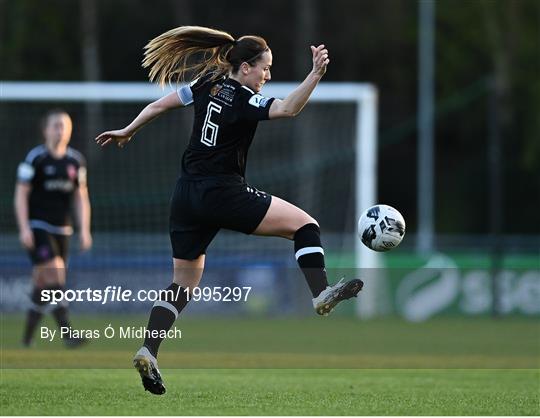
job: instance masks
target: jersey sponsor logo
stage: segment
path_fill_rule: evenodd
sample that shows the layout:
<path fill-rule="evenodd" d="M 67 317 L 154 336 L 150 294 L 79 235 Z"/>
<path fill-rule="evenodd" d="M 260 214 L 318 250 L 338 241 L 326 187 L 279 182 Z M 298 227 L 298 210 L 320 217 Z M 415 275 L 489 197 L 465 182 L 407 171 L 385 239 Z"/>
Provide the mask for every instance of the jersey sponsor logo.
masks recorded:
<path fill-rule="evenodd" d="M 261 107 L 265 107 L 268 102 L 269 98 L 267 98 L 259 94 L 255 94 L 250 98 L 249 103 L 250 104 L 255 107 L 259 108 Z"/>
<path fill-rule="evenodd" d="M 214 85 L 211 90 L 210 93 L 213 99 L 230 107 L 234 99 L 235 95 L 234 88 L 230 88 L 233 86 L 225 85 Z"/>
<path fill-rule="evenodd" d="M 44 189 L 48 191 L 54 191 L 69 192 L 73 191 L 74 187 L 73 181 L 69 180 L 56 179 L 52 179 L 44 182 Z"/>

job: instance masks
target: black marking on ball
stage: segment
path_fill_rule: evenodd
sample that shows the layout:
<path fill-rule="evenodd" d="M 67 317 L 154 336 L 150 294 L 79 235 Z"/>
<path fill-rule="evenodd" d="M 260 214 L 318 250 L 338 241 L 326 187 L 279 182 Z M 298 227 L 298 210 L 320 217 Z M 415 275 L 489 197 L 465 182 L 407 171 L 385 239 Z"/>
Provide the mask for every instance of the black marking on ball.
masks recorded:
<path fill-rule="evenodd" d="M 375 220 L 375 221 L 379 218 L 380 212 L 380 207 L 378 206 L 374 206 L 369 209 L 368 210 L 366 216 Z"/>
<path fill-rule="evenodd" d="M 372 249 L 372 241 L 376 238 L 375 225 L 370 225 L 369 227 L 365 229 L 362 235 L 362 242 L 367 246 Z"/>
<path fill-rule="evenodd" d="M 398 233 L 401 237 L 404 235 L 405 231 L 405 226 L 401 221 L 397 220 L 387 217 L 385 217 L 386 222 L 388 226 L 388 231 L 393 232 L 398 232 Z"/>

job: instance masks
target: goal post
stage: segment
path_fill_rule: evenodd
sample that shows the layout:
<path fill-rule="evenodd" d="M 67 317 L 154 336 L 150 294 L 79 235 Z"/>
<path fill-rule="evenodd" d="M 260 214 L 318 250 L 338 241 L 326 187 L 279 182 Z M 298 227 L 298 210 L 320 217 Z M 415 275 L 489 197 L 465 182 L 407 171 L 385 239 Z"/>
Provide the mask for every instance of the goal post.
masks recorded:
<path fill-rule="evenodd" d="M 320 158 L 321 173 L 331 177 L 323 181 L 330 183 L 339 182 L 346 176 L 354 175 L 353 201 L 354 209 L 337 216 L 350 217 L 354 214 L 354 220 L 348 220 L 348 243 L 355 247 L 347 250 L 354 252 L 355 266 L 346 266 L 372 270 L 380 266 L 378 254 L 366 248 L 356 236 L 356 223 L 362 211 L 377 202 L 377 128 L 378 96 L 376 88 L 373 84 L 340 82 L 320 82 L 312 95 L 307 108 L 312 104 L 329 105 L 301 125 L 278 129 L 291 129 L 293 133 L 305 133 L 319 130 L 319 125 L 309 127 L 309 120 L 326 125 L 329 130 L 332 123 L 340 124 L 339 109 L 330 106 L 349 105 L 354 106 L 354 126 L 350 140 L 354 148 L 354 156 L 346 155 L 346 149 L 339 158 L 354 158 L 354 170 L 346 173 L 327 173 L 324 158 L 331 158 L 323 150 L 321 155 L 312 158 Z M 0 81 L 0 104 L 21 103 L 42 103 L 51 107 L 59 103 L 76 103 L 94 106 L 140 104 L 141 108 L 146 103 L 162 96 L 173 90 L 168 86 L 164 90 L 154 84 L 137 82 L 26 82 Z M 376 313 L 377 280 L 369 278 L 356 312 L 362 316 L 370 316 Z M 261 94 L 271 97 L 283 98 L 298 86 L 298 83 L 283 83 L 273 82 L 265 86 Z M 329 199 L 332 205 L 346 204 L 341 201 Z M 116 125 L 107 126 L 99 128 L 116 128 Z M 314 169 L 307 167 L 306 172 L 311 173 Z M 340 136 L 348 136 L 348 131 L 344 132 Z M 134 115 L 131 106 L 129 114 Z M 268 153 L 275 151 L 268 147 Z M 272 168 L 269 162 L 267 171 Z M 281 130 L 275 135 L 282 135 Z M 296 186 L 301 190 L 303 185 Z M 106 109 L 102 109 L 102 113 L 106 113 Z M 351 199 L 351 195 L 344 198 Z"/>

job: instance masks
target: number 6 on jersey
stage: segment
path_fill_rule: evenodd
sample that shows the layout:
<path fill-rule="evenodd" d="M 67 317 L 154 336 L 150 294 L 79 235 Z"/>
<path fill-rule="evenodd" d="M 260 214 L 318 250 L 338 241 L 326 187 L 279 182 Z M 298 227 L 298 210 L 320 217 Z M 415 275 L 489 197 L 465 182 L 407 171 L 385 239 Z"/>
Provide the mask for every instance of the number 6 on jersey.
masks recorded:
<path fill-rule="evenodd" d="M 207 112 L 204 123 L 202 129 L 201 142 L 208 146 L 215 146 L 219 128 L 219 125 L 211 121 L 212 112 L 216 112 L 217 114 L 221 114 L 222 107 L 214 102 L 210 101 L 207 107 Z"/>

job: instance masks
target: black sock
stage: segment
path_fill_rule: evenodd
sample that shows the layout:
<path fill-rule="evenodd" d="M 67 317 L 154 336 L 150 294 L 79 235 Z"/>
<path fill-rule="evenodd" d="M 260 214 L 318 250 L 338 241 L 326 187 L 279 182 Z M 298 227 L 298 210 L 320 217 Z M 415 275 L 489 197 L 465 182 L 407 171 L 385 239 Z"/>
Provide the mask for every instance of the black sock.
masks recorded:
<path fill-rule="evenodd" d="M 52 311 L 52 314 L 54 318 L 57 323 L 59 328 L 63 327 L 67 327 L 69 328 L 71 327 L 70 323 L 68 319 L 68 311 L 67 306 L 59 305 Z"/>
<path fill-rule="evenodd" d="M 188 296 L 184 288 L 173 282 L 166 290 L 169 291 L 161 295 L 160 300 L 155 302 L 151 312 L 147 327 L 147 333 L 155 330 L 160 331 L 167 331 L 171 328 L 177 317 L 183 309 L 188 304 Z M 158 351 L 163 338 L 158 337 L 154 338 L 147 335 L 144 342 L 144 345 L 154 357 L 157 357 Z"/>
<path fill-rule="evenodd" d="M 297 230 L 294 236 L 294 242 L 295 256 L 302 271 L 303 272 L 309 287 L 314 297 L 317 297 L 328 285 L 325 267 L 324 254 L 320 238 L 320 229 L 316 224 L 310 223 Z"/>
<path fill-rule="evenodd" d="M 23 339 L 23 345 L 30 345 L 36 328 L 41 320 L 46 303 L 41 301 L 41 288 L 34 287 L 31 296 L 32 307 L 28 311 L 25 329 Z"/>
<path fill-rule="evenodd" d="M 62 301 L 55 305 L 51 305 L 52 309 L 52 314 L 59 328 L 64 327 L 71 327 L 70 323 L 68 319 L 68 310 L 67 308 L 68 304 L 66 301 Z M 51 286 L 47 286 L 46 290 L 52 291 L 59 290 L 65 293 L 65 286 L 59 285 L 55 285 Z"/>

